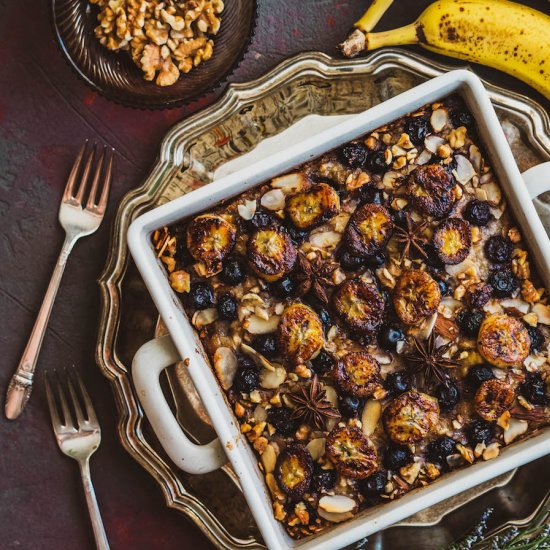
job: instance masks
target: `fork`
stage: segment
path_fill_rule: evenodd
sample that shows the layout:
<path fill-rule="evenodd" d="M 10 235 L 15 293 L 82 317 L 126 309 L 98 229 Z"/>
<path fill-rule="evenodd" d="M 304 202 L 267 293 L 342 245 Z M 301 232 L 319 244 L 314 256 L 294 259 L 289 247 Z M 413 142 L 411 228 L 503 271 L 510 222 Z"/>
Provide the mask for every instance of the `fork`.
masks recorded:
<path fill-rule="evenodd" d="M 52 309 L 69 254 L 77 240 L 96 231 L 102 221 L 106 208 L 112 173 L 114 149 L 111 149 L 107 156 L 107 146 L 103 148 L 93 176 L 92 183 L 85 206 L 83 208 L 83 201 L 97 148 L 97 143 L 90 151 L 86 139 L 75 161 L 66 184 L 59 212 L 59 221 L 66 233 L 64 242 L 34 326 L 20 362 L 8 386 L 5 404 L 5 414 L 8 419 L 15 420 L 21 413 L 30 397 L 36 364 Z M 106 160 L 106 167 L 102 177 L 102 169 Z"/>
<path fill-rule="evenodd" d="M 50 382 L 48 372 L 45 377 L 46 392 L 53 428 L 59 448 L 66 455 L 76 460 L 79 464 L 88 508 L 92 524 L 96 545 L 99 550 L 108 550 L 109 546 L 90 475 L 89 461 L 91 456 L 97 449 L 101 441 L 101 430 L 89 395 L 81 377 L 75 368 L 65 369 L 66 377 L 66 386 L 70 395 L 71 405 L 76 417 L 76 422 L 71 412 L 63 385 L 57 372 L 54 373 L 56 380 Z M 71 377 L 75 382 L 81 396 L 77 397 L 77 391 Z M 61 405 L 61 416 L 56 401 Z M 80 403 L 84 403 L 85 415 Z"/>

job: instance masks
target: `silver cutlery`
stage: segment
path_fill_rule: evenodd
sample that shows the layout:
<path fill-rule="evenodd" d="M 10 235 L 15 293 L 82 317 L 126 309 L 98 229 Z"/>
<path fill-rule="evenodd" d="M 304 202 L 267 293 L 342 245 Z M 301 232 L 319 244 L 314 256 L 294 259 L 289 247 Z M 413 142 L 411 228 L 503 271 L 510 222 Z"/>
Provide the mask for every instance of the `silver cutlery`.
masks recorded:
<path fill-rule="evenodd" d="M 101 441 L 101 431 L 90 397 L 78 372 L 74 369 L 65 369 L 65 384 L 61 383 L 60 377 L 56 372 L 52 377 L 46 372 L 45 381 L 47 398 L 54 432 L 59 447 L 63 453 L 78 462 L 82 478 L 87 503 L 97 548 L 101 550 L 108 550 L 109 546 L 91 479 L 89 463 L 90 457 L 97 449 Z M 69 396 L 69 401 L 66 394 L 67 388 Z M 61 415 L 58 405 L 61 407 Z"/>
<path fill-rule="evenodd" d="M 71 170 L 63 195 L 59 212 L 59 221 L 67 234 L 30 337 L 20 362 L 8 386 L 5 404 L 5 414 L 8 419 L 14 420 L 20 415 L 29 399 L 31 393 L 35 368 L 45 332 L 69 254 L 77 240 L 96 231 L 100 225 L 106 209 L 112 173 L 114 150 L 103 147 L 96 166 L 87 200 L 83 207 L 83 200 L 89 183 L 94 157 L 97 153 L 97 145 L 89 149 L 87 140 L 82 147 Z"/>

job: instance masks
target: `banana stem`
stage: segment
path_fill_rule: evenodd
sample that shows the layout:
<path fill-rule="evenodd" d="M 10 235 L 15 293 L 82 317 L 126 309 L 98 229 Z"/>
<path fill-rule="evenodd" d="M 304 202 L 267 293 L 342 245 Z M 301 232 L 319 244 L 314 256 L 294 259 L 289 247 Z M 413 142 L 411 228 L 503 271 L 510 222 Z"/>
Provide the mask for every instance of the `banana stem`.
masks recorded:
<path fill-rule="evenodd" d="M 353 25 L 357 28 L 365 33 L 370 32 L 389 8 L 392 4 L 394 0 L 373 0 L 373 1 L 367 10 L 359 20 Z"/>
<path fill-rule="evenodd" d="M 365 49 L 369 51 L 383 47 L 397 46 L 399 45 L 416 44 L 420 41 L 418 36 L 416 23 L 413 23 L 396 29 L 375 33 L 367 33 L 365 36 Z"/>

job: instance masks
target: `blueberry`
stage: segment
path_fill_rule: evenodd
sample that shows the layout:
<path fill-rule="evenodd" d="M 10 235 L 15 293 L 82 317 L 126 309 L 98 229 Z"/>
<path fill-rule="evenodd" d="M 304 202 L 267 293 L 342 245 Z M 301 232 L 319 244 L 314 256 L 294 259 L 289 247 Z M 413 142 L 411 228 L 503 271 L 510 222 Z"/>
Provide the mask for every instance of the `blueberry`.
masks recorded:
<path fill-rule="evenodd" d="M 416 117 L 409 117 L 405 123 L 404 131 L 408 134 L 410 140 L 414 145 L 418 145 L 422 144 L 428 132 L 429 128 L 429 122 L 427 116 L 420 116 Z"/>
<path fill-rule="evenodd" d="M 212 289 L 210 285 L 206 283 L 193 283 L 191 287 L 189 294 L 191 305 L 194 309 L 201 310 L 212 307 L 214 304 L 214 295 Z"/>
<path fill-rule="evenodd" d="M 223 261 L 223 268 L 220 277 L 223 282 L 229 285 L 236 285 L 241 283 L 245 279 L 246 273 L 246 267 L 244 261 L 238 257 L 232 256 Z"/>
<path fill-rule="evenodd" d="M 395 226 L 398 226 L 404 229 L 407 229 L 407 211 L 403 209 L 392 212 L 392 220 Z"/>
<path fill-rule="evenodd" d="M 338 257 L 341 267 L 346 270 L 351 271 L 357 271 L 365 267 L 366 263 L 366 258 L 352 254 L 349 250 L 345 249 L 341 249 L 339 252 Z"/>
<path fill-rule="evenodd" d="M 425 252 L 427 256 L 424 260 L 427 266 L 439 270 L 443 269 L 445 265 L 441 260 L 438 255 L 435 248 L 432 244 L 427 244 L 423 246 Z"/>
<path fill-rule="evenodd" d="M 454 439 L 444 436 L 430 442 L 427 447 L 427 456 L 430 461 L 441 466 L 448 467 L 446 458 L 456 452 L 456 445 L 457 443 Z"/>
<path fill-rule="evenodd" d="M 235 298 L 230 294 L 224 294 L 218 298 L 217 304 L 217 308 L 219 316 L 222 320 L 226 320 L 231 321 L 237 319 L 237 302 Z"/>
<path fill-rule="evenodd" d="M 318 308 L 320 309 L 316 309 L 318 315 L 322 323 L 324 328 L 326 329 L 331 326 L 332 322 L 331 319 L 330 314 L 327 309 L 323 308 Z"/>
<path fill-rule="evenodd" d="M 259 335 L 254 338 L 252 345 L 254 349 L 263 355 L 268 358 L 275 358 L 278 354 L 277 342 L 274 334 L 266 334 L 264 335 Z"/>
<path fill-rule="evenodd" d="M 540 373 L 528 373 L 525 380 L 520 387 L 520 392 L 531 404 L 544 406 L 547 405 L 549 401 L 546 389 L 546 384 Z"/>
<path fill-rule="evenodd" d="M 366 265 L 371 269 L 377 269 L 384 265 L 386 262 L 386 258 L 384 254 L 380 252 L 372 255 L 367 258 L 367 260 Z"/>
<path fill-rule="evenodd" d="M 293 226 L 287 227 L 287 231 L 292 241 L 298 246 L 302 244 L 307 238 L 309 234 L 307 231 L 300 230 Z"/>
<path fill-rule="evenodd" d="M 336 470 L 332 469 L 323 469 L 319 464 L 315 464 L 313 474 L 313 485 L 317 491 L 326 490 L 330 490 L 335 486 L 337 479 L 337 474 Z"/>
<path fill-rule="evenodd" d="M 194 260 L 189 252 L 184 237 L 182 237 L 177 239 L 176 249 L 174 254 L 174 258 L 183 265 L 187 265 L 191 264 Z"/>
<path fill-rule="evenodd" d="M 490 237 L 485 244 L 485 254 L 488 259 L 496 263 L 504 263 L 510 261 L 513 253 L 514 246 L 510 239 L 499 235 L 495 235 Z"/>
<path fill-rule="evenodd" d="M 474 448 L 477 444 L 482 443 L 487 444 L 494 435 L 494 425 L 482 419 L 475 419 L 467 426 L 465 430 L 469 442 Z"/>
<path fill-rule="evenodd" d="M 463 109 L 459 109 L 452 112 L 450 116 L 452 124 L 456 128 L 463 126 L 471 130 L 474 125 L 474 121 L 473 117 L 471 113 Z"/>
<path fill-rule="evenodd" d="M 477 366 L 471 367 L 467 375 L 467 380 L 472 389 L 476 390 L 480 386 L 482 382 L 495 378 L 495 376 L 491 367 L 487 365 L 475 365 Z"/>
<path fill-rule="evenodd" d="M 359 481 L 359 489 L 363 496 L 367 497 L 371 497 L 379 495 L 385 491 L 385 487 L 387 483 L 387 473 L 384 471 L 377 471 L 369 477 Z"/>
<path fill-rule="evenodd" d="M 339 151 L 339 157 L 342 163 L 352 168 L 360 168 L 365 164 L 367 157 L 368 151 L 364 144 L 356 142 L 345 144 Z"/>
<path fill-rule="evenodd" d="M 233 386 L 234 389 L 240 392 L 247 393 L 251 392 L 259 387 L 260 380 L 259 373 L 256 367 L 252 368 L 242 368 L 238 369 L 234 379 Z"/>
<path fill-rule="evenodd" d="M 252 219 L 247 222 L 250 227 L 256 229 L 263 229 L 269 227 L 278 226 L 280 223 L 278 219 L 271 213 L 261 209 L 257 210 Z"/>
<path fill-rule="evenodd" d="M 380 332 L 378 336 L 378 341 L 380 345 L 384 350 L 389 351 L 395 351 L 398 341 L 405 341 L 405 335 L 402 329 L 398 328 L 400 327 L 390 325 L 383 328 Z"/>
<path fill-rule="evenodd" d="M 239 355 L 238 358 L 237 362 L 238 364 L 238 368 L 243 369 L 253 369 L 257 368 L 255 363 L 252 359 L 252 358 L 247 355 Z"/>
<path fill-rule="evenodd" d="M 271 284 L 271 289 L 274 294 L 278 297 L 282 299 L 292 296 L 296 292 L 297 288 L 297 284 L 291 277 L 285 277 Z"/>
<path fill-rule="evenodd" d="M 322 348 L 318 355 L 311 361 L 314 371 L 319 374 L 324 374 L 333 368 L 335 361 L 333 357 L 327 352 Z"/>
<path fill-rule="evenodd" d="M 456 321 L 460 329 L 464 335 L 474 338 L 477 337 L 479 330 L 484 318 L 483 312 L 474 310 L 472 311 L 463 310 L 456 316 Z"/>
<path fill-rule="evenodd" d="M 446 296 L 450 294 L 451 292 L 451 288 L 449 284 L 446 281 L 442 280 L 437 280 L 438 284 L 442 296 Z"/>
<path fill-rule="evenodd" d="M 390 445 L 386 450 L 384 454 L 383 461 L 385 467 L 390 470 L 396 471 L 400 468 L 412 462 L 413 460 L 413 456 L 409 448 L 403 445 Z"/>
<path fill-rule="evenodd" d="M 359 188 L 359 194 L 358 198 L 360 204 L 371 203 L 381 205 L 383 205 L 385 202 L 383 191 L 373 186 L 369 185 L 364 185 Z"/>
<path fill-rule="evenodd" d="M 489 283 L 493 288 L 494 295 L 501 298 L 508 297 L 512 295 L 518 288 L 518 282 L 511 270 L 499 270 L 492 271 L 489 278 Z"/>
<path fill-rule="evenodd" d="M 395 395 L 402 393 L 406 391 L 410 388 L 410 379 L 405 371 L 397 371 L 388 374 L 384 381 L 384 387 L 390 394 Z"/>
<path fill-rule="evenodd" d="M 269 409 L 267 416 L 267 420 L 276 430 L 276 432 L 283 436 L 289 436 L 293 435 L 297 428 L 297 424 L 296 420 L 292 419 L 292 412 L 287 407 L 282 407 L 276 408 Z"/>
<path fill-rule="evenodd" d="M 530 345 L 530 352 L 535 353 L 541 350 L 543 346 L 545 341 L 544 336 L 542 332 L 538 327 L 534 327 L 526 324 L 526 328 L 529 335 L 531 344 Z"/>
<path fill-rule="evenodd" d="M 386 164 L 386 160 L 384 151 L 374 151 L 369 153 L 366 159 L 365 166 L 371 173 L 377 174 L 381 174 L 386 172 L 390 167 Z"/>
<path fill-rule="evenodd" d="M 358 416 L 361 411 L 362 406 L 363 402 L 360 398 L 353 396 L 342 396 L 339 401 L 339 409 L 343 416 L 349 418 L 353 418 Z"/>
<path fill-rule="evenodd" d="M 487 201 L 475 200 L 471 200 L 465 207 L 463 211 L 463 217 L 472 224 L 478 226 L 485 226 L 488 224 L 492 217 L 489 204 Z"/>
<path fill-rule="evenodd" d="M 453 409 L 458 403 L 460 399 L 460 392 L 456 384 L 452 380 L 448 380 L 444 383 L 440 384 L 436 387 L 434 392 L 435 396 L 438 400 L 441 411 L 449 411 Z"/>

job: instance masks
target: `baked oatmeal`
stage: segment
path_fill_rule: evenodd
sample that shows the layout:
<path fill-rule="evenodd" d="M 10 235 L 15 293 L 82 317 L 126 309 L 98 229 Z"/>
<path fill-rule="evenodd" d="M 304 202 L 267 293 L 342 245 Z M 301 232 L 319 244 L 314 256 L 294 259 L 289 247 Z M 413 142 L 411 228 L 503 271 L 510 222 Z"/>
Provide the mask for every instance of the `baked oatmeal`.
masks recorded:
<path fill-rule="evenodd" d="M 550 306 L 524 242 L 477 137 L 475 122 L 460 98 L 451 96 L 369 133 L 213 209 L 154 233 L 154 245 L 168 272 L 168 278 L 200 336 L 217 377 L 245 434 L 255 451 L 272 498 L 274 515 L 293 537 L 300 538 L 352 517 L 361 510 L 399 497 L 440 477 L 450 470 L 497 457 L 501 448 L 549 423 L 549 345 Z"/>

